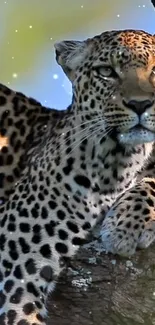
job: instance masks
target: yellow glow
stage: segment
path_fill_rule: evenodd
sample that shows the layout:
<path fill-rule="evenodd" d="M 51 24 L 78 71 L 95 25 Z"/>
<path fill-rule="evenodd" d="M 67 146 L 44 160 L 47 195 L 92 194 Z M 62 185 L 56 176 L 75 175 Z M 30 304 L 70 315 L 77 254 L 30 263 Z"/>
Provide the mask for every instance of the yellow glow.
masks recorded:
<path fill-rule="evenodd" d="M 0 63 L 1 81 L 7 83 L 13 75 L 17 76 L 13 70 L 16 69 L 20 75 L 30 69 L 32 70 L 36 61 L 42 50 L 48 47 L 51 52 L 51 62 L 53 58 L 52 54 L 53 44 L 56 40 L 60 40 L 65 38 L 71 34 L 83 31 L 91 24 L 103 20 L 108 17 L 111 17 L 119 5 L 126 7 L 126 3 L 122 0 L 115 1 L 91 0 L 82 0 L 82 2 L 70 0 L 61 1 L 63 0 L 44 0 L 31 0 L 23 1 L 15 0 L 9 2 L 9 9 L 5 10 L 5 20 L 7 23 L 4 27 L 5 33 L 0 42 Z M 3 6 L 0 2 L 0 11 Z"/>
<path fill-rule="evenodd" d="M 8 138 L 9 137 L 4 137 L 0 136 L 0 151 L 4 146 L 7 147 L 9 143 Z"/>

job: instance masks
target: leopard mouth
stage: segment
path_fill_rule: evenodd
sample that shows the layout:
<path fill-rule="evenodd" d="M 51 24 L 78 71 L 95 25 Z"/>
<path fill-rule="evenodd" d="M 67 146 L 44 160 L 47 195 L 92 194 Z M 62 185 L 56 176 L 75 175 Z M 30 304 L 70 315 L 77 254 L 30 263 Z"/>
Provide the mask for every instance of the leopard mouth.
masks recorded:
<path fill-rule="evenodd" d="M 121 132 L 123 133 L 120 132 L 117 137 L 118 141 L 123 144 L 135 145 L 149 143 L 155 141 L 155 132 L 151 131 L 147 128 L 140 124 L 138 124 L 136 125 L 128 130 L 129 131 Z"/>
<path fill-rule="evenodd" d="M 133 130 L 137 132 L 148 131 L 154 133 L 147 128 L 140 124 L 138 124 L 134 126 L 135 127 L 130 128 L 128 132 Z"/>

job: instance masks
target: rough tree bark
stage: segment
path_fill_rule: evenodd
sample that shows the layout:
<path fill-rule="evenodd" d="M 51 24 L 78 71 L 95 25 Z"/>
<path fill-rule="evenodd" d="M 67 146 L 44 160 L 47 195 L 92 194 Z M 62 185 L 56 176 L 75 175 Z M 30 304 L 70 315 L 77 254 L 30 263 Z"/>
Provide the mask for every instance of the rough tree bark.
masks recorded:
<path fill-rule="evenodd" d="M 73 262 L 75 269 L 70 269 L 60 278 L 55 292 L 49 299 L 48 306 L 49 314 L 48 325 L 102 325 L 136 325 L 140 324 L 151 325 L 155 324 L 155 250 L 153 246 L 144 251 L 139 251 L 131 260 L 103 253 L 99 250 L 95 247 L 81 249 Z"/>

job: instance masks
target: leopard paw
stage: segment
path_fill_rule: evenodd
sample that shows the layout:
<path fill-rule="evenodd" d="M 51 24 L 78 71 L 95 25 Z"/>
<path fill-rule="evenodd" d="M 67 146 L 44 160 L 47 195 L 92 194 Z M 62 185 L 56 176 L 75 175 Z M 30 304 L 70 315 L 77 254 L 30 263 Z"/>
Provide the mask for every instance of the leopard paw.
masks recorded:
<path fill-rule="evenodd" d="M 103 222 L 100 234 L 100 237 L 107 252 L 111 252 L 111 253 L 125 256 L 129 256 L 134 254 L 137 248 L 147 248 L 155 239 L 155 179 L 148 178 L 144 178 L 142 181 L 119 197 L 107 214 Z"/>

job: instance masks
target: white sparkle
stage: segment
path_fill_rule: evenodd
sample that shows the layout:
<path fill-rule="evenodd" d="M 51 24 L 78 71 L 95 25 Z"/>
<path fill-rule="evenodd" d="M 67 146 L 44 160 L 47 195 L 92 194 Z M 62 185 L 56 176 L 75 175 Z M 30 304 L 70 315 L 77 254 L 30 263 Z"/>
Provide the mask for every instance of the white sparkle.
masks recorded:
<path fill-rule="evenodd" d="M 14 56 L 12 56 L 12 59 L 14 59 Z"/>
<path fill-rule="evenodd" d="M 62 133 L 62 136 L 66 135 L 64 134 L 66 133 Z"/>
<path fill-rule="evenodd" d="M 122 134 L 120 134 L 120 137 L 123 138 L 125 136 Z"/>
<path fill-rule="evenodd" d="M 81 9 L 82 8 L 85 6 L 81 5 Z"/>
<path fill-rule="evenodd" d="M 47 103 L 47 100 L 45 100 L 44 103 Z"/>
<path fill-rule="evenodd" d="M 8 85 L 10 85 L 10 82 L 7 82 Z"/>
<path fill-rule="evenodd" d="M 117 17 L 119 18 L 120 16 L 118 13 Z"/>
<path fill-rule="evenodd" d="M 13 73 L 12 77 L 15 78 L 19 77 L 18 76 L 18 74 L 17 73 Z"/>
<path fill-rule="evenodd" d="M 17 33 L 18 31 L 16 28 L 15 32 Z"/>
<path fill-rule="evenodd" d="M 54 80 L 58 79 L 58 75 L 56 74 L 54 74 L 53 77 L 53 79 L 56 79 Z"/>
<path fill-rule="evenodd" d="M 29 28 L 32 29 L 32 25 L 30 25 Z"/>
<path fill-rule="evenodd" d="M 64 78 L 62 85 L 62 86 L 67 94 L 70 95 L 72 92 L 72 88 L 71 84 L 67 78 Z"/>
<path fill-rule="evenodd" d="M 50 39 L 51 40 L 53 40 L 52 36 Z"/>
<path fill-rule="evenodd" d="M 144 5 L 141 7 L 145 8 L 147 6 Z"/>
<path fill-rule="evenodd" d="M 138 5 L 139 9 L 141 6 L 142 5 Z"/>
<path fill-rule="evenodd" d="M 149 115 L 148 112 L 145 112 L 144 115 L 146 117 L 150 116 Z"/>

